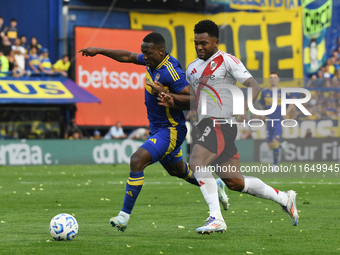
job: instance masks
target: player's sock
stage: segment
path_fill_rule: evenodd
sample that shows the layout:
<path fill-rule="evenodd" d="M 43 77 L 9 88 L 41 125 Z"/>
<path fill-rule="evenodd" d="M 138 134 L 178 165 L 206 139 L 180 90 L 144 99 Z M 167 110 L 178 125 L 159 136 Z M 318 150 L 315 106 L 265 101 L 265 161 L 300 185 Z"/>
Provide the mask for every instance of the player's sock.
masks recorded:
<path fill-rule="evenodd" d="M 255 196 L 258 197 L 271 200 L 278 203 L 282 206 L 286 206 L 288 199 L 288 198 L 286 193 L 273 188 L 270 186 L 266 184 L 261 180 L 255 177 L 249 176 L 243 176 L 244 178 L 244 188 L 241 193 L 247 193 Z"/>
<path fill-rule="evenodd" d="M 184 175 L 183 179 L 187 181 L 187 182 L 197 186 L 199 186 L 198 182 L 194 176 L 192 170 L 190 170 L 189 165 L 188 163 L 184 162 L 184 163 L 186 167 L 186 171 Z"/>
<path fill-rule="evenodd" d="M 144 180 L 144 173 L 143 171 L 141 172 L 130 172 L 129 179 L 127 180 L 125 197 L 123 207 L 121 211 L 130 214 L 134 206 L 136 200 L 142 188 Z"/>
<path fill-rule="evenodd" d="M 201 168 L 201 169 L 195 172 L 194 175 L 199 184 L 202 193 L 209 207 L 211 217 L 215 217 L 217 219 L 223 219 L 220 208 L 218 196 L 218 188 L 215 180 L 211 173 L 206 169 L 205 168 Z"/>
<path fill-rule="evenodd" d="M 273 160 L 273 165 L 277 166 L 278 165 L 279 157 L 279 152 L 280 148 L 278 147 L 281 145 L 277 144 L 274 143 L 273 146 L 273 158 L 274 162 Z"/>

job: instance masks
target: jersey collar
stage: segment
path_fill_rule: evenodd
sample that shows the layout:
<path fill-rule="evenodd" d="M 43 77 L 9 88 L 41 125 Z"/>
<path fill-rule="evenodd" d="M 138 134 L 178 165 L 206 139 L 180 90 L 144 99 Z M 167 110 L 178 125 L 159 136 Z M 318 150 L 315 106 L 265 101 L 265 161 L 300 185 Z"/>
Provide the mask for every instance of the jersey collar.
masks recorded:
<path fill-rule="evenodd" d="M 162 65 L 164 65 L 165 62 L 168 61 L 169 57 L 170 59 L 170 55 L 168 53 L 165 58 L 163 60 L 156 68 L 156 69 L 160 69 Z"/>

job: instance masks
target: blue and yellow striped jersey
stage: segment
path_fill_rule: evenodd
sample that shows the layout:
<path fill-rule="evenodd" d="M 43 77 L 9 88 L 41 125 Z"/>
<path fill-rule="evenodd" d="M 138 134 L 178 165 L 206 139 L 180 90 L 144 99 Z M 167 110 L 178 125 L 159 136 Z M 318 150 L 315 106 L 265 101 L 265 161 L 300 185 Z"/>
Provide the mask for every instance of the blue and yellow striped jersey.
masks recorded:
<path fill-rule="evenodd" d="M 145 104 L 147 108 L 147 112 L 150 125 L 150 133 L 153 134 L 157 132 L 161 128 L 165 126 L 170 126 L 185 125 L 185 119 L 182 110 L 171 108 L 166 108 L 163 106 L 158 105 L 157 97 L 152 95 L 151 92 L 152 88 L 146 84 L 146 82 L 153 82 L 157 81 L 161 83 L 165 88 L 165 89 L 171 93 L 178 93 L 181 91 L 189 84 L 185 78 L 185 74 L 182 69 L 178 61 L 173 57 L 169 54 L 167 54 L 163 61 L 158 65 L 156 69 L 146 68 L 145 85 Z M 139 54 L 138 60 L 145 65 L 145 62 L 143 58 L 143 54 Z"/>
<path fill-rule="evenodd" d="M 262 93 L 261 97 L 260 102 L 264 107 L 265 110 L 267 110 L 271 108 L 272 106 L 273 96 L 273 92 L 271 88 L 267 88 L 263 90 L 262 89 Z M 267 116 L 268 118 L 273 119 L 283 119 L 282 115 L 281 114 L 281 90 L 282 89 L 278 88 L 277 93 L 277 107 L 275 111 L 271 114 Z M 289 93 L 288 95 L 287 93 L 286 98 L 290 98 Z"/>
<path fill-rule="evenodd" d="M 40 57 L 40 61 L 41 65 L 44 70 L 51 71 L 52 65 L 49 58 L 44 57 Z"/>
<path fill-rule="evenodd" d="M 39 69 L 40 61 L 40 59 L 38 55 L 37 54 L 35 55 L 31 55 L 30 53 L 28 60 L 28 62 L 32 64 L 36 69 Z M 31 69 L 30 67 L 29 69 Z"/>

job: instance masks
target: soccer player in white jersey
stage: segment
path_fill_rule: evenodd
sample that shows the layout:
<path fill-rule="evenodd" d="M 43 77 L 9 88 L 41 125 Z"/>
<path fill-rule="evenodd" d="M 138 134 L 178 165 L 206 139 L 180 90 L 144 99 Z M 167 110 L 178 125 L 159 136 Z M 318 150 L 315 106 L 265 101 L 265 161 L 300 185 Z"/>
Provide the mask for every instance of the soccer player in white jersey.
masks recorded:
<path fill-rule="evenodd" d="M 208 165 L 219 167 L 225 171 L 216 172 L 229 189 L 271 200 L 281 205 L 283 210 L 289 215 L 295 227 L 298 222 L 298 212 L 296 208 L 296 192 L 292 190 L 285 192 L 270 187 L 258 178 L 247 176 L 243 176 L 240 170 L 240 157 L 234 142 L 237 132 L 237 124 L 232 125 L 228 123 L 245 120 L 248 107 L 247 99 L 241 98 L 236 99 L 244 101 L 245 115 L 233 116 L 233 98 L 229 89 L 225 89 L 222 85 L 230 85 L 235 86 L 237 81 L 248 87 L 252 88 L 253 94 L 252 101 L 256 101 L 260 88 L 256 81 L 240 61 L 234 56 L 218 50 L 219 36 L 218 26 L 211 20 L 203 20 L 195 25 L 195 46 L 198 58 L 187 66 L 186 76 L 191 86 L 191 96 L 180 96 L 164 92 L 160 93 L 159 98 L 161 104 L 167 107 L 186 108 L 194 101 L 198 115 L 198 122 L 197 127 L 200 132 L 200 137 L 192 150 L 189 161 L 191 169 L 195 170 L 194 176 L 200 184 L 201 191 L 209 206 L 210 214 L 205 225 L 195 230 L 200 234 L 225 231 L 227 227 L 222 217 L 218 201 L 218 185 L 206 171 Z"/>

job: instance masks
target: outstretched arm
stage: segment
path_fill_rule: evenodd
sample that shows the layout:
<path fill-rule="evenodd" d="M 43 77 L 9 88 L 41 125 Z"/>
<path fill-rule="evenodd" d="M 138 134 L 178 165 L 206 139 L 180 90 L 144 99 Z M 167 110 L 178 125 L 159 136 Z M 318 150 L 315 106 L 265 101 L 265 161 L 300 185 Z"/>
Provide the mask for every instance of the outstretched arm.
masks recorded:
<path fill-rule="evenodd" d="M 125 50 L 107 49 L 95 47 L 87 47 L 89 48 L 79 50 L 78 53 L 82 53 L 82 56 L 88 56 L 93 57 L 99 54 L 106 56 L 115 60 L 119 62 L 133 63 L 142 65 L 142 64 L 138 59 L 139 54 L 137 53 L 130 52 Z"/>

